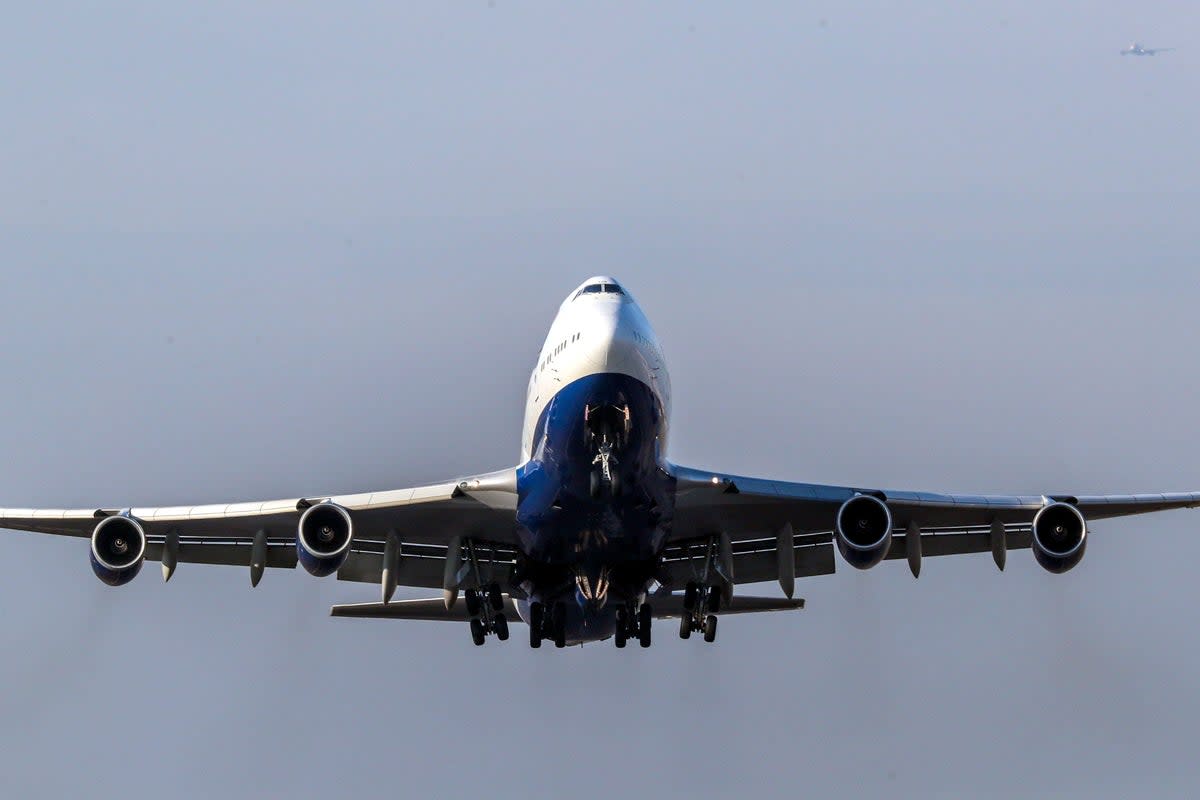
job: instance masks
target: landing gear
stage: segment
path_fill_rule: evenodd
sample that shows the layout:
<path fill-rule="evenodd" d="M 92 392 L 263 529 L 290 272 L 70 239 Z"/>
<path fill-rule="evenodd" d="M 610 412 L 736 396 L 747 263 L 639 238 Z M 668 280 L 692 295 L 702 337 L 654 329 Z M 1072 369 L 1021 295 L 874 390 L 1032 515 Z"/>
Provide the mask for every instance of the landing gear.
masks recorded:
<path fill-rule="evenodd" d="M 717 625 L 717 613 L 720 609 L 722 598 L 721 587 L 716 586 L 704 587 L 694 582 L 689 582 L 685 587 L 683 601 L 684 611 L 681 618 L 679 635 L 681 639 L 688 639 L 693 631 L 702 631 L 704 640 L 710 643 L 715 641 Z"/>
<path fill-rule="evenodd" d="M 614 635 L 614 642 L 617 648 L 624 648 L 627 642 L 630 627 L 628 610 L 624 607 L 616 609 L 616 629 Z"/>
<path fill-rule="evenodd" d="M 593 469 L 590 476 L 590 493 L 592 498 L 609 497 L 614 497 L 619 493 L 620 487 L 619 474 L 614 467 L 619 463 L 612 451 L 613 447 L 610 443 L 606 442 L 600 446 L 599 451 L 593 460 Z"/>
<path fill-rule="evenodd" d="M 614 497 L 620 492 L 620 477 L 617 467 L 619 463 L 616 453 L 624 447 L 631 431 L 631 413 L 628 406 L 603 405 L 589 406 L 585 408 L 584 416 L 586 442 L 593 449 L 594 455 L 592 463 L 593 467 L 589 481 L 591 498 Z"/>
<path fill-rule="evenodd" d="M 472 641 L 478 646 L 482 645 L 488 634 L 495 634 L 500 641 L 507 641 L 509 633 L 506 615 L 502 613 L 503 605 L 503 596 L 498 585 L 493 583 L 482 589 L 468 589 L 465 593 L 466 608 L 469 616 Z"/>
<path fill-rule="evenodd" d="M 713 587 L 709 589 L 706 601 L 707 610 L 714 615 L 719 611 L 722 598 L 722 594 L 719 588 Z"/>
<path fill-rule="evenodd" d="M 470 589 L 465 592 L 465 599 L 468 616 L 472 618 L 477 617 L 481 611 L 481 604 L 479 594 L 476 590 Z"/>
<path fill-rule="evenodd" d="M 566 647 L 566 622 L 567 612 L 565 603 L 560 602 L 555 604 L 551 620 L 552 636 L 556 648 L 560 649 Z"/>
<path fill-rule="evenodd" d="M 616 629 L 614 635 L 614 642 L 618 648 L 624 648 L 629 639 L 636 638 L 640 646 L 644 648 L 649 647 L 651 643 L 651 632 L 653 617 L 651 605 L 643 603 L 635 609 L 631 602 L 617 609 L 616 616 Z"/>
<path fill-rule="evenodd" d="M 499 584 L 492 581 L 496 569 L 494 548 L 492 552 L 492 563 L 489 569 L 482 569 L 475 542 L 467 538 L 461 545 L 461 551 L 449 554 L 447 558 L 462 559 L 462 563 L 448 564 L 452 572 L 457 572 L 461 566 L 467 566 L 470 587 L 465 590 L 465 604 L 470 626 L 472 640 L 476 646 L 482 645 L 488 634 L 495 634 L 500 641 L 506 641 L 509 635 L 507 619 L 504 613 L 504 597 Z M 456 590 L 456 584 L 447 583 L 447 590 Z"/>
<path fill-rule="evenodd" d="M 534 602 L 530 604 L 529 631 L 529 643 L 531 648 L 540 648 L 543 640 L 551 640 L 558 649 L 566 646 L 566 636 L 567 608 L 565 603 L 559 602 L 548 608 L 543 602 Z M 501 639 L 507 638 L 507 628 L 505 625 L 505 635 Z"/>
<path fill-rule="evenodd" d="M 540 602 L 533 602 L 530 606 L 529 632 L 530 648 L 540 648 L 544 635 L 545 613 L 545 606 Z"/>

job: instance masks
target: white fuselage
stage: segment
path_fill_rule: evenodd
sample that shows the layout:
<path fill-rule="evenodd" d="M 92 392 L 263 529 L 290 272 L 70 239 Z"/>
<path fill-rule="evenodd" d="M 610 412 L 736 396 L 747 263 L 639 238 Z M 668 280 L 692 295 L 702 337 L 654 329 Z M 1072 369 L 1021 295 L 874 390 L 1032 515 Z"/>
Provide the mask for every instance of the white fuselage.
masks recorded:
<path fill-rule="evenodd" d="M 521 463 L 528 461 L 534 451 L 539 433 L 535 428 L 541 413 L 559 391 L 573 382 L 590 375 L 609 373 L 630 376 L 646 384 L 659 400 L 666 416 L 670 410 L 670 381 L 663 356 L 652 328 L 638 305 L 615 280 L 605 277 L 596 277 L 584 282 L 564 300 L 553 322 L 529 381 L 521 446 Z M 657 443 L 661 454 L 666 452 L 666 425 Z M 594 291 L 597 286 L 609 291 Z"/>

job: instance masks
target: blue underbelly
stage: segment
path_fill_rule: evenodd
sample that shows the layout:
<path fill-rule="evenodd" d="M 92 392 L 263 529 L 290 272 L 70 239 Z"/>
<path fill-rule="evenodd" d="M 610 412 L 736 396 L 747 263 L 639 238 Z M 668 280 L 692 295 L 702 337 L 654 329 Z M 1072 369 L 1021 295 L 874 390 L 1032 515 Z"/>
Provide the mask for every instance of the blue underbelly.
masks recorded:
<path fill-rule="evenodd" d="M 605 373 L 586 376 L 563 387 L 545 407 L 536 425 L 532 459 L 518 471 L 518 534 L 524 553 L 538 563 L 568 565 L 592 563 L 614 566 L 629 562 L 644 562 L 657 558 L 669 530 L 673 513 L 672 481 L 661 467 L 659 444 L 666 422 L 661 400 L 645 383 L 625 374 Z M 612 488 L 604 484 L 597 492 L 599 430 L 615 430 L 608 467 L 612 475 Z"/>

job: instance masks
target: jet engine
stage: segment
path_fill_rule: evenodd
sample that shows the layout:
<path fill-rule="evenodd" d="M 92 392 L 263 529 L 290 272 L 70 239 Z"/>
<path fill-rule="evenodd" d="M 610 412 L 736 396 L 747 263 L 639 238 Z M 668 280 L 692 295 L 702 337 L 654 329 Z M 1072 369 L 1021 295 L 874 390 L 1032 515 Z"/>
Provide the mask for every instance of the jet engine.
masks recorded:
<path fill-rule="evenodd" d="M 889 508 L 884 502 L 871 495 L 858 495 L 846 501 L 837 512 L 835 527 L 835 536 L 839 550 L 849 564 L 859 569 L 868 569 L 879 563 L 887 554 L 891 546 L 893 521 Z"/>
<path fill-rule="evenodd" d="M 1057 502 L 1045 506 L 1036 515 L 1032 524 L 1032 546 L 1037 562 L 1045 569 L 1055 574 L 1066 572 L 1078 564 L 1083 557 L 1086 545 L 1086 523 L 1082 514 L 1075 506 L 1068 503 Z"/>
<path fill-rule="evenodd" d="M 146 552 L 147 538 L 140 524 L 130 516 L 111 516 L 103 519 L 96 525 L 91 538 L 90 560 L 93 571 L 100 580 L 111 586 L 124 585 L 133 579 L 141 569 Z"/>
<path fill-rule="evenodd" d="M 327 502 L 310 506 L 300 518 L 297 535 L 297 552 L 300 563 L 311 574 L 318 577 L 327 576 L 337 571 L 348 557 L 353 535 L 353 527 L 349 511 L 341 506 Z"/>

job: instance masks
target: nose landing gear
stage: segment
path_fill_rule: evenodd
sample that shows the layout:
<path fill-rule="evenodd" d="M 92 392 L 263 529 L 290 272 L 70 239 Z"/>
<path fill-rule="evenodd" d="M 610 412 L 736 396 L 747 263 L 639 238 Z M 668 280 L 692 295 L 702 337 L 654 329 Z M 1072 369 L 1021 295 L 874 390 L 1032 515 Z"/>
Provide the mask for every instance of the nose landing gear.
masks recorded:
<path fill-rule="evenodd" d="M 612 497 L 620 493 L 620 477 L 616 468 L 620 463 L 615 453 L 624 447 L 631 431 L 631 413 L 628 404 L 620 406 L 606 405 L 587 406 L 584 411 L 586 444 L 594 450 L 593 467 L 590 476 L 590 493 L 593 498 Z"/>

